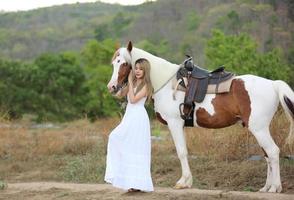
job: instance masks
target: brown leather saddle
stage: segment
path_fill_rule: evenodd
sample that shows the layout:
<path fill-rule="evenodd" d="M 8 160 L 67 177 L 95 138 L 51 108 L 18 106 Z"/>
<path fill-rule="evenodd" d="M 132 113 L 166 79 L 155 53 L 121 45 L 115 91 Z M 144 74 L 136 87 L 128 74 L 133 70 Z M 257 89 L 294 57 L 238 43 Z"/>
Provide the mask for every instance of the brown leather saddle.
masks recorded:
<path fill-rule="evenodd" d="M 209 71 L 199 67 L 193 63 L 192 57 L 188 57 L 184 62 L 184 68 L 186 71 L 186 73 L 180 72 L 186 75 L 188 79 L 188 83 L 187 88 L 185 95 L 184 103 L 180 104 L 180 111 L 182 119 L 187 120 L 191 120 L 193 113 L 192 111 L 194 110 L 195 104 L 194 102 L 201 103 L 204 99 L 207 93 L 207 89 L 210 84 L 216 85 L 215 93 L 218 94 L 218 85 L 223 82 L 226 81 L 234 76 L 234 74 L 230 72 L 226 72 L 224 66 L 222 66 L 213 71 Z M 192 123 L 194 122 L 189 122 Z"/>

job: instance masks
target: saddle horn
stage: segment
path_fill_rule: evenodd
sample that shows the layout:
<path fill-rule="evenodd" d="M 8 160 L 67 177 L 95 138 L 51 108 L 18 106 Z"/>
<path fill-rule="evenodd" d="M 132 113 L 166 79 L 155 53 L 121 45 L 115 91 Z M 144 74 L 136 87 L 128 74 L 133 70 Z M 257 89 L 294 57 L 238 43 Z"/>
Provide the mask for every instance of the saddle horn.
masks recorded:
<path fill-rule="evenodd" d="M 193 59 L 191 56 L 187 55 L 186 56 L 187 58 L 184 62 L 184 69 L 185 67 L 188 71 L 192 71 L 194 66 Z"/>

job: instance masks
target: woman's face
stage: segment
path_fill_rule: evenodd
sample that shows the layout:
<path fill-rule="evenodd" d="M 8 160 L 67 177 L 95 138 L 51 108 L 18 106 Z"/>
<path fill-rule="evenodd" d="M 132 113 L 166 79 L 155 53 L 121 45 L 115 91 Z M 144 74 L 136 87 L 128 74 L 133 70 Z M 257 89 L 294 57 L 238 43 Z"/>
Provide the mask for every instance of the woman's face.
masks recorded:
<path fill-rule="evenodd" d="M 135 67 L 135 71 L 134 71 L 136 79 L 142 79 L 144 76 L 144 72 L 141 66 L 139 65 L 141 64 L 136 64 Z"/>

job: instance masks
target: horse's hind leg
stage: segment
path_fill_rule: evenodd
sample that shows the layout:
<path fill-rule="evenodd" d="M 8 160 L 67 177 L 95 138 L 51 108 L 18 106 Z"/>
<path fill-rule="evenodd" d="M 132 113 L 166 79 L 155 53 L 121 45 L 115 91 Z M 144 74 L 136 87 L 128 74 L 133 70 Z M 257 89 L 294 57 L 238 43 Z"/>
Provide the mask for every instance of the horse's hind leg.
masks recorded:
<path fill-rule="evenodd" d="M 279 155 L 279 151 L 280 151 L 278 147 L 273 140 L 270 134 L 269 129 L 270 128 L 263 128 L 265 129 L 257 130 L 251 130 L 251 131 L 256 138 L 258 143 L 262 147 L 266 154 L 265 158 L 267 162 L 268 167 L 267 170 L 267 178 L 266 183 L 264 187 L 259 190 L 262 192 L 280 192 L 282 191 L 282 187 L 280 177 Z"/>
<path fill-rule="evenodd" d="M 180 160 L 181 165 L 182 169 L 182 177 L 179 179 L 174 188 L 177 189 L 190 188 L 192 185 L 193 180 L 189 165 L 187 156 L 188 156 L 186 144 L 185 137 L 183 129 L 183 121 L 180 119 L 169 119 L 168 122 L 168 126 L 171 132 L 176 148 L 177 153 Z"/>
<path fill-rule="evenodd" d="M 267 156 L 266 154 L 265 159 L 267 163 L 267 177 L 266 182 L 264 187 L 259 190 L 261 192 L 266 192 L 270 189 L 272 182 L 272 170 L 270 165 L 269 158 Z"/>

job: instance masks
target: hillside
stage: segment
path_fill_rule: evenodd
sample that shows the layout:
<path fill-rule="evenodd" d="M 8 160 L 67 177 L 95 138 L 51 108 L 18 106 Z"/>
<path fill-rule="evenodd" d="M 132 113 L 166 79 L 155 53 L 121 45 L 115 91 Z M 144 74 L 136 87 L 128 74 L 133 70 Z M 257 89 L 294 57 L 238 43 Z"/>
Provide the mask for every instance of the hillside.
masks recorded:
<path fill-rule="evenodd" d="M 147 39 L 151 41 L 155 44 L 161 43 L 166 40 L 167 49 L 173 49 L 173 51 L 169 51 L 169 57 L 174 58 L 173 53 L 177 52 L 181 52 L 176 58 L 177 60 L 186 53 L 190 54 L 197 58 L 201 58 L 201 63 L 203 63 L 203 49 L 207 39 L 211 37 L 211 30 L 217 28 L 222 30 L 228 34 L 248 33 L 258 41 L 260 51 L 265 52 L 275 47 L 279 47 L 286 50 L 287 55 L 289 50 L 293 45 L 293 18 L 291 18 L 289 13 L 290 9 L 286 1 L 280 1 L 277 4 L 270 4 L 270 2 L 277 2 L 279 1 L 261 1 L 231 0 L 206 1 L 188 0 L 184 1 L 170 0 L 162 0 L 146 8 L 146 14 L 140 16 L 135 22 L 133 27 L 130 31 L 130 38 L 135 38 L 136 41 L 140 41 L 143 39 Z"/>
<path fill-rule="evenodd" d="M 125 6 L 105 4 L 100 2 L 57 6 L 24 12 L 10 13 L 0 13 L 0 56 L 13 59 L 30 60 L 45 52 L 79 51 L 89 39 L 95 38 L 99 40 L 111 38 L 125 44 L 127 40 L 133 40 L 137 46 L 144 48 L 175 62 L 182 62 L 183 56 L 187 53 L 197 58 L 200 64 L 204 64 L 204 49 L 206 41 L 211 35 L 211 30 L 217 28 L 228 34 L 237 34 L 245 31 L 258 41 L 260 52 L 270 51 L 274 47 L 279 47 L 283 49 L 286 57 L 290 58 L 293 51 L 293 34 L 294 30 L 293 19 L 293 3 L 288 0 L 279 1 L 275 0 L 260 0 L 256 1 L 246 0 L 187 0 L 183 1 L 173 0 L 159 0 L 136 6 Z"/>
<path fill-rule="evenodd" d="M 14 59 L 32 59 L 45 52 L 76 51 L 80 50 L 87 40 L 94 38 L 95 28 L 101 23 L 106 21 L 118 12 L 126 10 L 124 7 L 117 5 L 111 5 L 98 2 L 96 3 L 76 4 L 70 5 L 56 6 L 48 8 L 43 8 L 35 10 L 14 13 L 4 13 L 0 15 L 0 46 L 1 48 L 0 55 L 6 57 Z"/>

